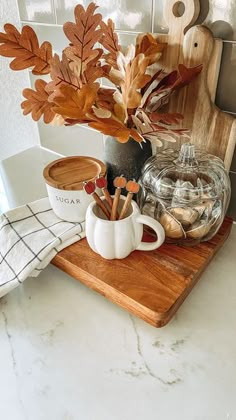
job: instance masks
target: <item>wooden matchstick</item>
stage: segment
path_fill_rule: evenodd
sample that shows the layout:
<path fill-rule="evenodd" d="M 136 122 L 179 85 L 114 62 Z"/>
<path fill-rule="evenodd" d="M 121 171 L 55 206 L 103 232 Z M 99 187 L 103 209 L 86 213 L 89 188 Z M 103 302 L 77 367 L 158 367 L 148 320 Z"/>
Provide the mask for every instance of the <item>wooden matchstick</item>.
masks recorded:
<path fill-rule="evenodd" d="M 112 210 L 113 200 L 107 188 L 107 181 L 105 177 L 100 177 L 98 178 L 97 178 L 95 182 L 96 182 L 96 186 L 101 189 L 102 189 L 103 193 L 108 204 Z"/>
<path fill-rule="evenodd" d="M 101 209 L 108 219 L 109 221 L 110 219 L 110 213 L 109 211 L 102 200 L 100 198 L 95 191 L 96 187 L 94 182 L 90 181 L 84 183 L 84 187 L 83 187 L 87 194 L 92 195 L 95 201 L 99 207 Z"/>
<path fill-rule="evenodd" d="M 117 216 L 117 211 L 119 203 L 121 193 L 121 189 L 125 187 L 127 182 L 126 177 L 125 179 L 122 175 L 121 177 L 116 177 L 114 181 L 113 180 L 113 185 L 114 185 L 116 189 L 112 207 L 110 219 L 112 221 L 117 220 L 118 214 Z"/>
<path fill-rule="evenodd" d="M 118 220 L 121 220 L 125 218 L 130 207 L 132 199 L 134 194 L 138 193 L 140 187 L 139 184 L 134 181 L 128 181 L 128 182 L 126 185 L 126 189 L 128 192 L 126 199 L 123 206 L 119 217 Z"/>

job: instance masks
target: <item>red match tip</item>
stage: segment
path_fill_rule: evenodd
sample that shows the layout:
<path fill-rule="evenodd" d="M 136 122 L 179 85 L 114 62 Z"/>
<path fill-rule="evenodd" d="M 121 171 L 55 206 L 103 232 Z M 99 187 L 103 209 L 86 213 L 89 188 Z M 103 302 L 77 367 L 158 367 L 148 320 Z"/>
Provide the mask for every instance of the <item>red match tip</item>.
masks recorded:
<path fill-rule="evenodd" d="M 99 177 L 101 178 L 97 178 L 96 181 L 96 186 L 101 189 L 106 188 L 107 186 L 107 180 L 103 177 Z"/>
<path fill-rule="evenodd" d="M 94 182 L 90 181 L 88 182 L 83 186 L 85 187 L 83 187 L 87 194 L 91 194 L 94 193 L 94 192 L 96 188 Z"/>

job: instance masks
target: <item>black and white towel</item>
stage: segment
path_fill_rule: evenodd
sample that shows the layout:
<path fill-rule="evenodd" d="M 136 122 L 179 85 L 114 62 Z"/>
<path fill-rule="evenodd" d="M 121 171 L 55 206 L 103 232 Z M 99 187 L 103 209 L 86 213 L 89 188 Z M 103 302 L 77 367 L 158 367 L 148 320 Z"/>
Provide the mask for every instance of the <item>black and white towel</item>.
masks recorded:
<path fill-rule="evenodd" d="M 81 223 L 72 223 L 61 220 L 56 216 L 51 207 L 48 198 L 43 199 L 33 202 L 6 212 L 0 216 L 0 298 L 21 283 L 29 276 L 36 277 L 49 263 L 52 259 L 59 251 L 85 237 L 85 222 Z"/>

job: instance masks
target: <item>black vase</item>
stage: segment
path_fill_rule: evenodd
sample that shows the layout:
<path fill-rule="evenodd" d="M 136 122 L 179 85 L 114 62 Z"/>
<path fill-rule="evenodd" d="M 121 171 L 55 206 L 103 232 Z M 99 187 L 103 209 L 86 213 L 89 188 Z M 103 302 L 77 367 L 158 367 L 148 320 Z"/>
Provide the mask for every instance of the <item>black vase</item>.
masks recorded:
<path fill-rule="evenodd" d="M 140 145 L 140 144 L 131 138 L 129 139 L 127 143 L 119 143 L 114 137 L 108 136 L 105 141 L 104 156 L 104 160 L 106 164 L 107 168 L 107 173 L 108 189 L 111 194 L 114 194 L 114 190 L 113 181 L 115 177 L 123 175 L 127 180 L 131 180 L 135 179 L 137 182 L 140 177 L 142 168 L 145 162 L 148 158 L 152 156 L 152 147 L 150 141 L 147 140 Z M 123 190 L 121 194 L 126 194 Z"/>

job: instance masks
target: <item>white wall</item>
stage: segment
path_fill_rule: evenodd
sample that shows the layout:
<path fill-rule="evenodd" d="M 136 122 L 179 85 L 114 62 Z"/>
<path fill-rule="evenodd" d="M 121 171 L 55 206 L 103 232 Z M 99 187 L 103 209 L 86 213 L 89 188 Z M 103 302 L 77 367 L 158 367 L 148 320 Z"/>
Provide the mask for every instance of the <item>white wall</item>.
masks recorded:
<path fill-rule="evenodd" d="M 29 117 L 24 117 L 20 105 L 22 101 L 22 90 L 27 87 L 30 87 L 30 83 L 28 71 L 14 72 L 8 68 L 9 59 L 0 56 L 0 160 L 4 159 L 25 149 L 34 145 L 39 144 L 39 137 L 37 124 Z M 4 23 L 9 22 L 15 24 L 20 28 L 20 21 L 17 4 L 16 0 L 0 0 L 0 31 L 2 31 Z"/>

